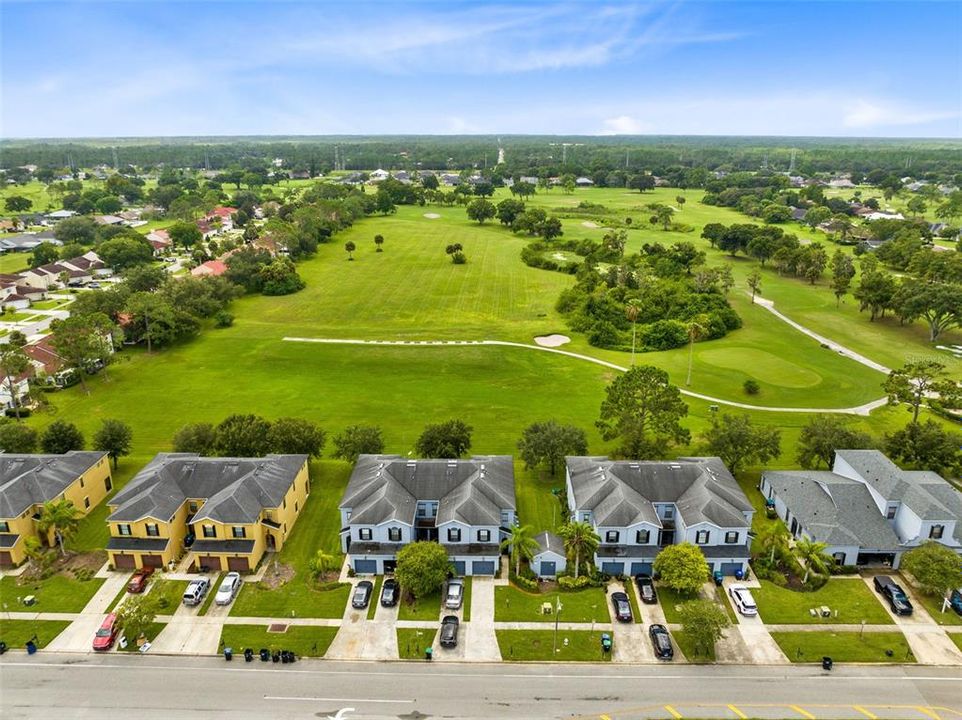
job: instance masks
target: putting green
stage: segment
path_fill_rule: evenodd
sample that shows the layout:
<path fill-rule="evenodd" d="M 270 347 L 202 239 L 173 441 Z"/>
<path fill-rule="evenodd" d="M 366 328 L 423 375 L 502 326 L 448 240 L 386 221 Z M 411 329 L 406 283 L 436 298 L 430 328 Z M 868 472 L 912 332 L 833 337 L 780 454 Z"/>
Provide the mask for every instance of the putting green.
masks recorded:
<path fill-rule="evenodd" d="M 821 375 L 809 369 L 791 362 L 766 351 L 738 346 L 705 350 L 697 353 L 698 359 L 702 362 L 722 368 L 741 371 L 761 382 L 780 387 L 795 388 L 815 387 L 823 381 Z"/>

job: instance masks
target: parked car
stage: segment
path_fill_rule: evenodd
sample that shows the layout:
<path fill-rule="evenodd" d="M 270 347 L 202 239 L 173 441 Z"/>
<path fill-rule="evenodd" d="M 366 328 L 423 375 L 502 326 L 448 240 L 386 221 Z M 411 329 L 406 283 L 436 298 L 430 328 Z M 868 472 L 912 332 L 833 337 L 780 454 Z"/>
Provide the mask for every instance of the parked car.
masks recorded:
<path fill-rule="evenodd" d="M 146 588 L 149 577 L 154 573 L 154 568 L 150 567 L 144 567 L 134 573 L 127 585 L 127 592 L 135 594 L 142 593 Z"/>
<path fill-rule="evenodd" d="M 373 583 L 365 580 L 358 583 L 354 591 L 352 598 L 352 607 L 358 609 L 363 609 L 367 607 L 370 601 L 373 590 Z"/>
<path fill-rule="evenodd" d="M 633 618 L 629 599 L 626 593 L 622 592 L 614 592 L 610 596 L 615 615 L 618 621 L 623 622 L 632 622 Z"/>
<path fill-rule="evenodd" d="M 216 593 L 215 602 L 218 605 L 226 605 L 230 604 L 239 592 L 242 582 L 241 575 L 237 572 L 228 572 Z"/>
<path fill-rule="evenodd" d="M 744 616 L 753 616 L 757 615 L 757 606 L 748 588 L 743 585 L 731 585 L 729 588 L 729 594 L 737 611 Z"/>
<path fill-rule="evenodd" d="M 957 614 L 962 615 L 962 588 L 959 588 L 952 591 L 949 601 L 952 608 Z"/>
<path fill-rule="evenodd" d="M 399 596 L 399 586 L 396 580 L 389 578 L 384 580 L 381 593 L 380 600 L 381 605 L 385 607 L 392 607 L 397 605 Z"/>
<path fill-rule="evenodd" d="M 646 574 L 638 574 L 635 578 L 639 596 L 642 602 L 648 604 L 653 604 L 657 602 L 657 596 L 653 580 L 651 576 Z"/>
<path fill-rule="evenodd" d="M 897 615 L 911 615 L 914 610 L 912 603 L 902 589 L 897 585 L 889 590 L 891 591 L 886 596 L 893 613 Z"/>
<path fill-rule="evenodd" d="M 662 660 L 673 660 L 673 646 L 667 629 L 664 625 L 658 624 L 650 625 L 649 634 L 656 657 Z"/>
<path fill-rule="evenodd" d="M 94 651 L 105 651 L 110 650 L 113 646 L 119 631 L 116 613 L 110 613 L 106 617 L 101 626 L 97 631 L 94 638 L 92 646 Z"/>
<path fill-rule="evenodd" d="M 89 283 L 88 283 L 87 287 L 91 289 L 100 289 L 102 285 L 98 282 L 94 281 Z"/>
<path fill-rule="evenodd" d="M 460 608 L 463 602 L 464 590 L 464 580 L 459 578 L 455 578 L 448 581 L 445 602 L 445 608 L 455 610 Z"/>
<path fill-rule="evenodd" d="M 877 592 L 883 595 L 889 595 L 889 589 L 893 586 L 897 586 L 897 584 L 893 581 L 891 577 L 884 575 L 876 575 L 873 579 L 873 584 Z"/>
<path fill-rule="evenodd" d="M 458 642 L 459 622 L 457 616 L 451 615 L 443 617 L 440 631 L 439 642 L 442 647 L 456 647 Z"/>
<path fill-rule="evenodd" d="M 200 604 L 210 589 L 210 580 L 205 577 L 191 581 L 185 591 L 183 598 L 183 604 L 187 606 L 195 606 Z"/>

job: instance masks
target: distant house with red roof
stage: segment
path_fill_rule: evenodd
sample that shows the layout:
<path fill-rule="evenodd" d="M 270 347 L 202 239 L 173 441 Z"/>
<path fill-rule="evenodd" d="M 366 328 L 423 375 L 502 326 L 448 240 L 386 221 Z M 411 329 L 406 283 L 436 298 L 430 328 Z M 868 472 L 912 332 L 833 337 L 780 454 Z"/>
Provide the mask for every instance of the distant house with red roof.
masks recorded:
<path fill-rule="evenodd" d="M 155 256 L 160 255 L 166 252 L 173 246 L 167 230 L 158 229 L 151 232 L 146 235 L 147 241 L 151 244 Z"/>
<path fill-rule="evenodd" d="M 219 276 L 224 274 L 228 268 L 226 264 L 219 260 L 212 260 L 206 262 L 191 270 L 192 277 L 198 277 Z"/>

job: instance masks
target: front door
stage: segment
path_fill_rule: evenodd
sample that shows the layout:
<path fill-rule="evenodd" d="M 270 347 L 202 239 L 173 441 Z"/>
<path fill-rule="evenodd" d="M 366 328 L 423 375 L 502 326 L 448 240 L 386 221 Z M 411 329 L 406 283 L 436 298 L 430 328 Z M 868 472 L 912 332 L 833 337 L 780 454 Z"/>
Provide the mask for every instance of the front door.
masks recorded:
<path fill-rule="evenodd" d="M 675 530 L 659 530 L 659 546 L 664 547 L 674 544 L 674 540 Z"/>

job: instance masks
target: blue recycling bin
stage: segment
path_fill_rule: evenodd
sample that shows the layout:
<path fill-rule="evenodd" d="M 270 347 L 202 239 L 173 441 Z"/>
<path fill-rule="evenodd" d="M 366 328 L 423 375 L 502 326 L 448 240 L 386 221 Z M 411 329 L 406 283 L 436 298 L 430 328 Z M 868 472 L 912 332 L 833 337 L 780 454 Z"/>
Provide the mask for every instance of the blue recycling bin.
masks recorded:
<path fill-rule="evenodd" d="M 744 577 L 744 573 L 742 569 L 738 569 L 735 573 L 735 578 L 738 580 L 742 580 Z"/>
<path fill-rule="evenodd" d="M 29 656 L 36 653 L 38 649 L 36 643 L 32 640 L 28 640 L 26 643 L 26 649 Z"/>

